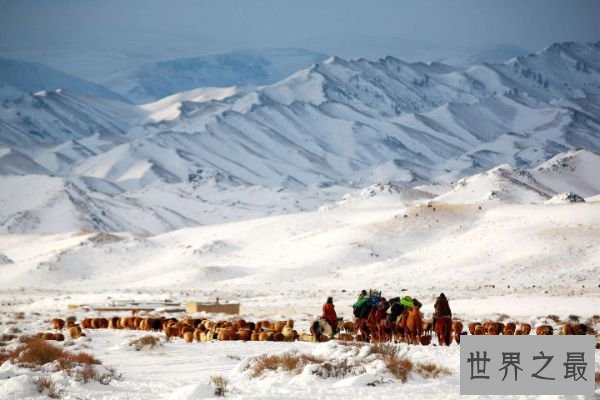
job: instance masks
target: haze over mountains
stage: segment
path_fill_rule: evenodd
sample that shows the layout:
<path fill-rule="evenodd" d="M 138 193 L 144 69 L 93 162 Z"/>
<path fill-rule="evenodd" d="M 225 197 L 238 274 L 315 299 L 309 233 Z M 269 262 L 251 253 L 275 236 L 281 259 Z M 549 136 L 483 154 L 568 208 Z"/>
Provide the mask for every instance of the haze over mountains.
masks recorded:
<path fill-rule="evenodd" d="M 557 154 L 580 148 L 587 151 L 569 154 L 587 171 L 595 167 L 600 146 L 600 48 L 599 43 L 556 43 L 534 54 L 499 63 L 484 63 L 466 68 L 437 63 L 409 63 L 390 57 L 374 61 L 330 58 L 304 68 L 273 84 L 191 89 L 144 105 L 132 105 L 96 90 L 94 85 L 40 91 L 5 100 L 0 105 L 0 180 L 2 187 L 0 224 L 3 231 L 18 232 L 82 229 L 155 233 L 198 224 L 317 208 L 323 203 L 338 200 L 345 193 L 389 180 L 403 188 L 439 184 L 428 193 L 451 190 L 449 182 L 490 169 L 488 176 L 500 177 L 522 188 L 520 174 L 532 174 L 537 183 L 528 185 L 534 196 L 500 198 L 543 202 L 562 191 L 581 189 L 580 196 L 591 196 L 597 188 L 583 178 L 558 179 L 562 183 L 549 186 L 531 170 Z M 113 80 L 110 87 L 119 93 L 141 99 L 152 98 L 192 83 L 222 85 L 230 81 L 227 66 L 248 68 L 247 73 L 259 84 L 278 78 L 294 65 L 312 63 L 323 56 L 300 51 L 289 54 L 273 53 L 266 65 L 243 53 L 239 59 L 189 59 L 149 67 Z M 472 197 L 477 200 L 498 191 L 487 183 Z M 216 69 L 224 72 L 220 77 L 211 73 Z M 495 169 L 500 163 L 514 166 Z"/>

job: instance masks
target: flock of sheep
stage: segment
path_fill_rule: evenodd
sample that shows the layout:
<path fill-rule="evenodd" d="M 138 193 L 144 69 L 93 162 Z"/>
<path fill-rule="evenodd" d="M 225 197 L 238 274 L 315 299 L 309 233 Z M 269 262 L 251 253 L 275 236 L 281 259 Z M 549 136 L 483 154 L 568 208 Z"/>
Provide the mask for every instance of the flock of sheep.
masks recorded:
<path fill-rule="evenodd" d="M 51 327 L 57 331 L 53 333 L 46 332 L 38 333 L 37 337 L 47 340 L 64 340 L 65 336 L 60 332 L 66 329 L 68 336 L 73 340 L 85 335 L 85 330 L 94 329 L 122 329 L 163 332 L 168 340 L 180 338 L 189 343 L 195 341 L 199 342 L 240 340 L 245 341 L 280 341 L 292 342 L 296 340 L 307 341 L 323 341 L 334 339 L 345 341 L 363 341 L 361 335 L 357 333 L 356 324 L 351 321 L 340 322 L 340 332 L 333 337 L 295 331 L 293 320 L 248 322 L 242 319 L 230 321 L 213 321 L 203 318 L 186 318 L 179 320 L 175 318 L 155 317 L 124 316 L 108 318 L 85 318 L 78 324 L 74 316 L 66 319 L 54 318 Z M 460 345 L 460 337 L 469 333 L 473 335 L 529 335 L 532 329 L 531 325 L 526 323 L 519 324 L 488 321 L 483 323 L 475 322 L 468 324 L 468 332 L 464 331 L 462 322 L 454 321 L 452 328 L 454 340 Z M 574 335 L 584 335 L 590 333 L 587 325 L 567 323 L 561 326 L 559 334 Z M 423 333 L 418 341 L 423 345 L 430 345 L 433 332 L 431 322 L 423 321 Z M 553 335 L 555 330 L 551 325 L 540 325 L 535 330 L 536 335 Z"/>

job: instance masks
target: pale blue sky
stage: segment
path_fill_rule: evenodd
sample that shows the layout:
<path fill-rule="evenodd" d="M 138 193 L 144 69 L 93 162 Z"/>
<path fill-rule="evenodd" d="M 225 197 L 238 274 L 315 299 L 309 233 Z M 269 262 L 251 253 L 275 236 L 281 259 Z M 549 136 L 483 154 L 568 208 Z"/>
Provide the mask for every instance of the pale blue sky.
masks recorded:
<path fill-rule="evenodd" d="M 497 44 L 514 44 L 530 50 L 536 50 L 556 41 L 600 41 L 600 0 L 409 0 L 295 0 L 172 0 L 166 1 L 144 0 L 10 0 L 0 0 L 0 53 L 4 55 L 60 51 L 84 46 L 88 50 L 117 50 L 132 55 L 155 53 L 170 57 L 176 55 L 185 56 L 247 48 L 284 47 L 300 47 L 346 57 L 375 56 L 385 53 L 397 55 L 407 48 L 451 48 Z"/>

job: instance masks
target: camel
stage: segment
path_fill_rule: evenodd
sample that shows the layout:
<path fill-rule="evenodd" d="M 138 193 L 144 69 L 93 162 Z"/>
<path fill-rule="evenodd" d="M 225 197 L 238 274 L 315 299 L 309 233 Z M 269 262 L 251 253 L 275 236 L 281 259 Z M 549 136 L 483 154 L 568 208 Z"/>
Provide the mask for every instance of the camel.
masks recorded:
<path fill-rule="evenodd" d="M 414 306 L 413 307 L 409 307 L 407 311 L 408 315 L 407 317 L 405 334 L 408 340 L 408 342 L 417 345 L 419 344 L 419 337 L 421 336 L 423 327 L 423 318 L 421 313 L 418 307 Z"/>
<path fill-rule="evenodd" d="M 434 329 L 438 338 L 438 342 L 440 346 L 449 346 L 452 341 L 452 322 L 450 317 L 441 317 L 436 320 Z"/>

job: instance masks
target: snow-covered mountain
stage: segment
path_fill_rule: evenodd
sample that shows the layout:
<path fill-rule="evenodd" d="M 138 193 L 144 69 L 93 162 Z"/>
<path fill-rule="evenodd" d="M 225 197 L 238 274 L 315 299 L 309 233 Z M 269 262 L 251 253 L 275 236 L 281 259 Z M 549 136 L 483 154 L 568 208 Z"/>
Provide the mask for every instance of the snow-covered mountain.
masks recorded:
<path fill-rule="evenodd" d="M 115 99 L 127 102 L 126 98 L 112 91 L 101 85 L 87 81 L 51 68 L 39 63 L 16 60 L 0 57 L 0 100 L 15 98 L 27 93 L 32 93 L 44 90 L 48 90 L 65 89 L 83 95 L 103 97 Z"/>
<path fill-rule="evenodd" d="M 583 198 L 593 196 L 600 193 L 600 181 L 597 174 L 600 169 L 600 154 L 581 149 L 560 154 L 534 168 L 528 169 L 520 169 L 507 164 L 503 164 L 482 173 L 460 179 L 456 183 L 453 190 L 436 197 L 432 202 L 450 203 L 474 203 L 496 201 L 518 203 L 539 203 L 565 192 L 572 192 Z"/>
<path fill-rule="evenodd" d="M 281 49 L 244 51 L 167 60 L 142 65 L 134 70 L 116 72 L 102 79 L 103 83 L 108 87 L 136 103 L 144 103 L 151 102 L 176 93 L 202 87 L 220 87 L 235 86 L 247 84 L 256 85 L 270 84 L 282 79 L 300 69 L 324 60 L 326 56 L 322 54 L 302 49 Z"/>
<path fill-rule="evenodd" d="M 291 206 L 276 195 L 249 215 L 267 215 L 281 209 L 283 203 L 288 211 L 320 206 L 314 200 L 332 202 L 344 192 L 391 180 L 399 188 L 449 182 L 506 164 L 486 174 L 493 176 L 515 175 L 516 171 L 527 171 L 560 153 L 579 148 L 600 153 L 600 44 L 561 43 L 552 45 L 534 54 L 501 63 L 459 68 L 437 63 L 409 63 L 390 57 L 376 61 L 330 58 L 299 71 L 272 85 L 257 87 L 202 88 L 184 92 L 139 107 L 109 99 L 79 95 L 66 90 L 44 91 L 3 102 L 0 108 L 0 172 L 9 175 L 47 174 L 61 176 L 61 193 L 71 183 L 107 214 L 113 201 L 128 210 L 132 200 L 154 194 L 152 204 L 141 202 L 134 205 L 157 216 L 157 224 L 99 216 L 100 223 L 81 223 L 87 229 L 161 232 L 183 226 L 218 221 L 235 207 L 229 207 L 251 192 L 302 194 L 288 196 L 300 205 Z M 214 197 L 219 216 L 211 219 L 194 212 L 206 209 L 200 204 L 177 212 L 183 198 L 200 194 L 203 190 L 220 194 Z M 595 194 L 582 187 L 551 187 L 551 192 L 537 187 L 545 198 L 570 190 L 584 197 Z M 91 210 L 81 221 L 93 221 Z M 540 185 L 548 185 L 540 174 Z M 444 193 L 435 188 L 433 196 Z M 170 210 L 166 218 L 160 210 Z M 323 195 L 326 188 L 337 188 Z M 243 212 L 233 214 L 243 219 Z"/>

